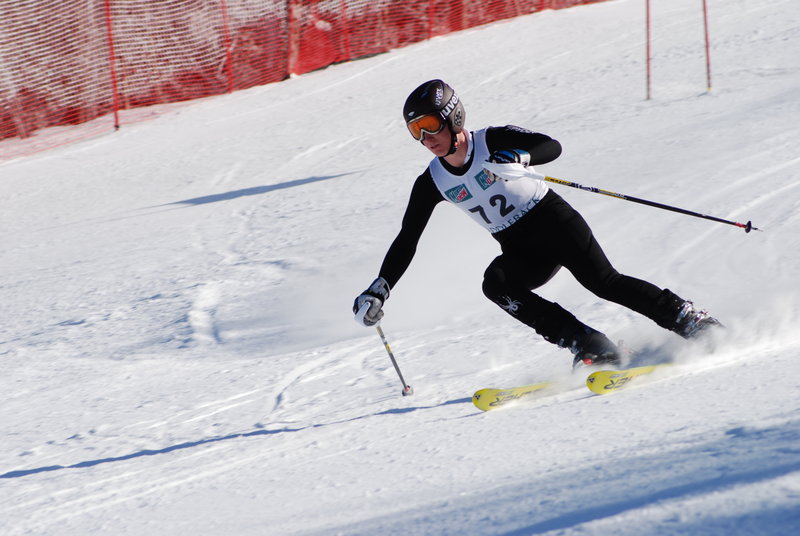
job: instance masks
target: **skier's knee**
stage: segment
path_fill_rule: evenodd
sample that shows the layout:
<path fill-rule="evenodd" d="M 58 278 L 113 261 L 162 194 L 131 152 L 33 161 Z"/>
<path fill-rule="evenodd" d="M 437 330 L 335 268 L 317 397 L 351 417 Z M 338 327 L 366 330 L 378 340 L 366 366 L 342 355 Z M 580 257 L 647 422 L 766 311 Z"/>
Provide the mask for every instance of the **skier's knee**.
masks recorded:
<path fill-rule="evenodd" d="M 504 271 L 499 267 L 490 265 L 485 272 L 482 285 L 482 290 L 485 296 L 490 300 L 495 301 L 499 295 L 503 294 L 504 286 L 506 279 Z"/>

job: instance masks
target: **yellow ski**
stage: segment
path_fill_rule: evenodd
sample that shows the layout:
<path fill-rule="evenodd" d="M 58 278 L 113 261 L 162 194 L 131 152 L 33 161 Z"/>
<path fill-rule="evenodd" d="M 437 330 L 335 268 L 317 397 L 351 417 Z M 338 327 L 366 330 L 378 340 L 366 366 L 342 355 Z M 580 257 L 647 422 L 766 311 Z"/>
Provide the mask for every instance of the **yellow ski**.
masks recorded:
<path fill-rule="evenodd" d="M 537 392 L 551 386 L 554 382 L 546 381 L 524 386 L 501 389 L 495 388 L 487 388 L 481 389 L 474 393 L 472 400 L 474 405 L 480 410 L 485 411 L 496 409 L 510 403 L 532 395 Z"/>
<path fill-rule="evenodd" d="M 650 374 L 658 369 L 670 365 L 667 363 L 653 365 L 636 367 L 628 369 L 618 370 L 603 370 L 595 372 L 589 375 L 586 382 L 589 389 L 596 394 L 605 394 L 625 388 L 631 381 L 640 376 Z"/>

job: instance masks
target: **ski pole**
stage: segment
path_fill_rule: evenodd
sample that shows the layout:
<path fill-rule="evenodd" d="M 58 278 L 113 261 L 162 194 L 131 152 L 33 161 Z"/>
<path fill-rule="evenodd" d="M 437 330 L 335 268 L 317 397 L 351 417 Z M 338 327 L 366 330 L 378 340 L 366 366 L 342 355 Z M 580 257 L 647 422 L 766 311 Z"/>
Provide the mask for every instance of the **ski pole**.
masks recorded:
<path fill-rule="evenodd" d="M 397 373 L 403 386 L 403 389 L 401 393 L 403 396 L 407 396 L 413 394 L 413 390 L 405 381 L 403 377 L 397 362 L 394 356 L 382 329 L 379 324 L 376 324 L 376 329 L 383 343 L 386 350 Z"/>
<path fill-rule="evenodd" d="M 539 174 L 534 172 L 533 175 L 542 180 L 608 196 L 649 206 L 722 223 L 731 225 L 742 228 L 748 233 L 752 230 L 762 231 L 753 226 L 751 221 L 743 223 L 728 220 L 676 207 L 642 199 L 590 186 L 586 186 L 569 181 Z"/>
<path fill-rule="evenodd" d="M 402 395 L 407 396 L 413 394 L 413 388 L 406 383 L 383 331 L 378 322 L 375 326 L 378 333 L 403 386 Z M 356 314 L 356 321 L 363 326 L 363 319 L 370 305 L 371 304 L 365 302 Z"/>

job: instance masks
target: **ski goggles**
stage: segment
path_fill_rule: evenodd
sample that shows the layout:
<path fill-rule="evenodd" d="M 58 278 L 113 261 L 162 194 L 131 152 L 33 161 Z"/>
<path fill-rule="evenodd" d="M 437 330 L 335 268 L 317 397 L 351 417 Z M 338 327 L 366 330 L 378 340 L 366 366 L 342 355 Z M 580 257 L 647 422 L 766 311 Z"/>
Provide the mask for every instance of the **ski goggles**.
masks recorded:
<path fill-rule="evenodd" d="M 438 114 L 427 114 L 414 119 L 407 123 L 407 126 L 411 134 L 416 140 L 421 141 L 425 133 L 432 135 L 437 134 L 443 130 L 446 124 L 442 117 Z"/>

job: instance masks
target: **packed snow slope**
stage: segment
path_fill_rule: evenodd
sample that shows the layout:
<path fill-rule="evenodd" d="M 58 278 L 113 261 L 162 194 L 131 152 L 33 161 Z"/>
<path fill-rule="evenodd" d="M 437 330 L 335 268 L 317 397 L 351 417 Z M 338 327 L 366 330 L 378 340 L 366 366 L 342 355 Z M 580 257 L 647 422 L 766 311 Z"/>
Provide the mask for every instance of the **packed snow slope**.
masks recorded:
<path fill-rule="evenodd" d="M 618 0 L 497 23 L 245 92 L 198 102 L 101 138 L 0 166 L 0 394 L 0 532 L 4 535 L 527 534 L 709 535 L 796 534 L 800 528 L 800 127 L 800 4 L 795 0 L 710 0 L 713 89 L 707 92 L 701 4 L 693 0 L 653 2 L 653 99 L 645 100 L 643 1 Z M 409 137 L 401 118 L 402 102 L 414 86 L 436 76 L 450 81 L 466 103 L 469 128 L 512 123 L 547 133 L 563 143 L 564 155 L 538 172 L 754 225 L 764 232 L 753 232 L 556 185 L 555 189 L 584 214 L 618 270 L 671 289 L 711 311 L 728 327 L 712 355 L 618 306 L 599 300 L 562 272 L 540 292 L 627 345 L 675 357 L 678 368 L 616 395 L 594 396 L 570 373 L 571 355 L 545 342 L 482 297 L 482 270 L 499 251 L 491 237 L 451 206 L 438 207 L 409 271 L 392 292 L 382 325 L 415 395 L 401 398 L 399 380 L 374 329 L 361 328 L 352 321 L 351 300 L 371 282 L 400 223 L 412 182 L 430 160 L 427 151 Z M 473 390 L 515 384 L 563 377 L 563 389 L 509 409 L 481 414 L 469 401 Z"/>

